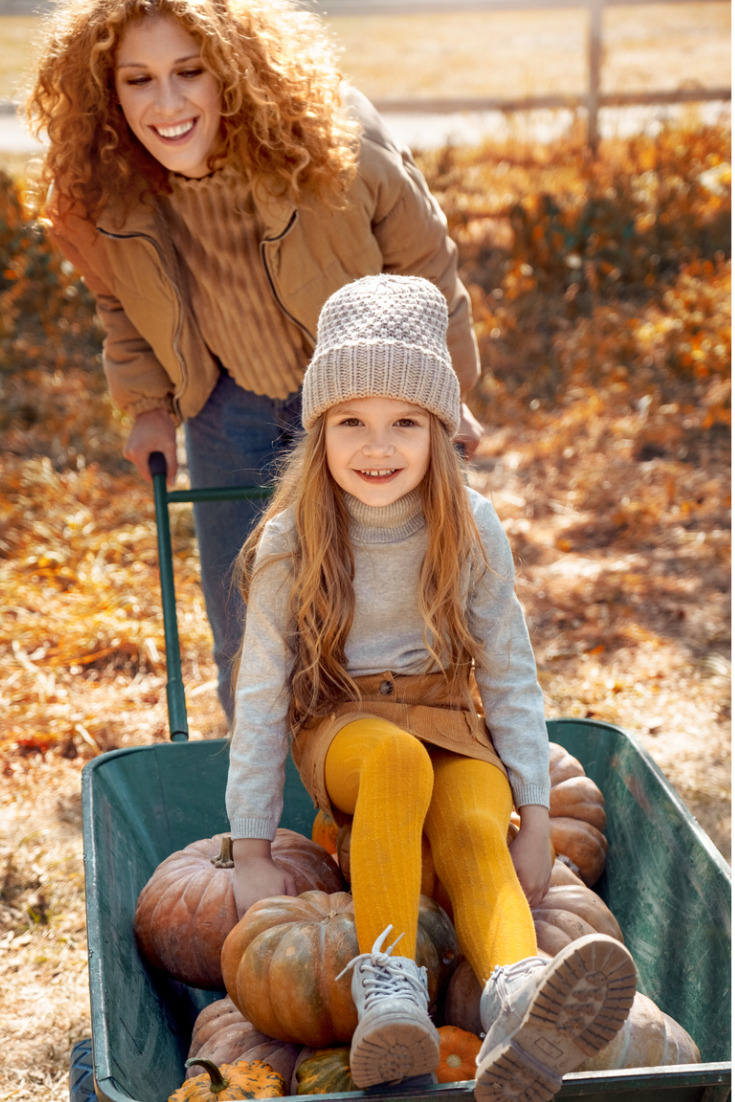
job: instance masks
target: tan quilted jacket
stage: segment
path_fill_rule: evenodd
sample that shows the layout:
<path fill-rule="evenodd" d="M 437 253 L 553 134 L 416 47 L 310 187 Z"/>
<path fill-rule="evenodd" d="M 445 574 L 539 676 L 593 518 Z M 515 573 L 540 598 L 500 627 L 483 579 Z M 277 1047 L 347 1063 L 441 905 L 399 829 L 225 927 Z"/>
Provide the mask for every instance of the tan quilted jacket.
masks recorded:
<path fill-rule="evenodd" d="M 363 125 L 358 174 L 345 209 L 334 213 L 316 205 L 294 208 L 291 202 L 273 198 L 256 205 L 263 231 L 260 252 L 276 302 L 314 343 L 318 313 L 327 297 L 348 281 L 382 271 L 423 276 L 435 281 L 447 298 L 450 317 L 448 342 L 464 396 L 479 377 L 479 364 L 468 293 L 458 278 L 456 248 L 447 235 L 446 221 L 407 149 L 396 143 L 369 102 L 352 88 L 345 98 Z M 176 253 L 155 207 L 141 204 L 120 223 L 111 211 L 103 212 L 96 226 L 77 218 L 54 223 L 53 232 L 63 251 L 84 277 L 95 298 L 105 333 L 103 363 L 114 402 L 132 416 L 153 408 L 169 408 L 178 422 L 198 414 L 218 378 L 218 364 L 204 343 L 195 319 L 184 310 Z"/>

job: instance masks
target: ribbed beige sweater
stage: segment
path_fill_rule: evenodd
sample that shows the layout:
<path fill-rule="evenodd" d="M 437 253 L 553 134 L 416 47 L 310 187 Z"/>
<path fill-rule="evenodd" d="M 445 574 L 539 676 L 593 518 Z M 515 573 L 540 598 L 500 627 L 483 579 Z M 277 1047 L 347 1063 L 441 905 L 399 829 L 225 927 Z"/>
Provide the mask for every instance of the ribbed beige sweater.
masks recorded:
<path fill-rule="evenodd" d="M 239 385 L 258 394 L 282 399 L 299 390 L 310 355 L 299 328 L 290 321 L 275 301 L 259 252 L 260 235 L 249 186 L 242 174 L 227 168 L 199 180 L 172 175 L 173 192 L 162 204 L 180 260 L 189 307 L 197 321 L 205 343 Z"/>

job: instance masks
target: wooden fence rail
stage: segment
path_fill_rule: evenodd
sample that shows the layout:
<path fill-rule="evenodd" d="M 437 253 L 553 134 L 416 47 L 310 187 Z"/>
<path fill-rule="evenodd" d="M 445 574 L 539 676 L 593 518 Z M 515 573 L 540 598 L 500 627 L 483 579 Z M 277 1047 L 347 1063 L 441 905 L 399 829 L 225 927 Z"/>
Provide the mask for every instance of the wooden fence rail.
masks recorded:
<path fill-rule="evenodd" d="M 603 14 L 606 7 L 686 3 L 692 0 L 323 0 L 314 4 L 304 0 L 304 4 L 327 16 L 428 14 L 467 12 L 515 12 L 546 9 L 588 8 L 587 45 L 588 84 L 586 93 L 530 96 L 517 98 L 487 97 L 451 98 L 381 97 L 374 100 L 376 107 L 383 112 L 437 114 L 491 111 L 515 112 L 542 109 L 586 109 L 588 144 L 595 150 L 599 140 L 599 114 L 600 108 L 731 100 L 731 86 L 684 88 L 672 90 L 602 93 L 601 86 L 603 43 Z M 722 0 L 695 0 L 703 4 Z"/>

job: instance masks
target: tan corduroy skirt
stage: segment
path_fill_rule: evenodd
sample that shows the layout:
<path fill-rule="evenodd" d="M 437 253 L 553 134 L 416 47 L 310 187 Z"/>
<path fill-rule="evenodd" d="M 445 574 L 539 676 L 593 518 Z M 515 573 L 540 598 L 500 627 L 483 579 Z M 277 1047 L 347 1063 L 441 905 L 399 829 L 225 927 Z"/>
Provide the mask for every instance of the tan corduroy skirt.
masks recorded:
<path fill-rule="evenodd" d="M 460 699 L 449 693 L 442 674 L 405 675 L 399 676 L 387 673 L 355 678 L 361 694 L 361 701 L 348 701 L 337 706 L 327 715 L 313 720 L 302 726 L 292 740 L 292 755 L 302 780 L 316 806 L 329 813 L 339 822 L 345 818 L 331 807 L 325 784 L 325 765 L 328 749 L 336 734 L 346 725 L 356 720 L 377 717 L 391 722 L 413 735 L 429 746 L 435 746 L 467 757 L 489 762 L 508 775 L 494 747 L 478 702 L 477 710 L 468 708 L 464 696 Z"/>

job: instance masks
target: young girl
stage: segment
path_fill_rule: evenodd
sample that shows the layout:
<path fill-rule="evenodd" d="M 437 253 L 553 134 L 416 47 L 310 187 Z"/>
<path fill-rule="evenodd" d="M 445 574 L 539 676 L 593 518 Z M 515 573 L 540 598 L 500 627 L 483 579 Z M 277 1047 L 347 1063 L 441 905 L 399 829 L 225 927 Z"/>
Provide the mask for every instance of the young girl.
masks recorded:
<path fill-rule="evenodd" d="M 29 103 L 31 124 L 48 139 L 41 184 L 50 191 L 46 211 L 58 242 L 94 292 L 105 334 L 103 364 L 115 404 L 132 419 L 124 454 L 147 480 L 150 453 L 163 452 L 172 482 L 177 469 L 176 426 L 183 423 L 192 486 L 259 486 L 299 425 L 301 383 L 313 349 L 318 313 L 330 293 L 355 278 L 386 269 L 429 277 L 443 290 L 450 310 L 449 344 L 464 393 L 470 390 L 480 372 L 467 291 L 457 277 L 456 248 L 448 236 L 446 221 L 407 149 L 396 143 L 367 99 L 341 82 L 332 46 L 319 18 L 292 0 L 60 0 L 43 20 L 38 73 Z M 240 642 L 242 611 L 237 600 L 228 601 L 230 568 L 260 511 L 259 502 L 197 502 L 194 509 L 207 611 L 213 632 L 222 703 L 230 715 L 231 666 Z M 462 443 L 471 453 L 481 429 L 465 409 Z"/>
<path fill-rule="evenodd" d="M 236 894 L 241 913 L 259 898 L 293 892 L 293 885 L 269 856 L 282 809 L 284 765 L 289 748 L 314 802 L 340 820 L 352 816 L 351 875 L 359 955 L 353 963 L 352 991 L 359 1016 L 349 1063 L 358 1087 L 430 1073 L 438 1063 L 438 1035 L 428 1015 L 425 975 L 415 962 L 423 832 L 429 840 L 436 872 L 450 898 L 460 947 L 485 986 L 480 1010 L 487 1033 L 479 1060 L 476 1094 L 480 1100 L 510 1097 L 537 1102 L 557 1092 L 562 1076 L 611 1039 L 627 1015 L 635 990 L 634 967 L 623 945 L 597 934 L 577 942 L 549 962 L 538 957 L 530 905 L 540 901 L 550 881 L 548 742 L 540 690 L 522 610 L 515 596 L 511 552 L 491 503 L 465 485 L 452 441 L 459 424 L 459 388 L 446 345 L 447 301 L 430 282 L 416 277 L 376 276 L 355 281 L 330 297 L 320 315 L 316 349 L 304 380 L 302 420 L 307 433 L 296 449 L 267 514 L 243 549 L 241 560 L 247 615 L 237 682 L 227 802 L 234 845 Z M 519 811 L 521 827 L 509 851 L 505 839 L 513 803 Z"/>

